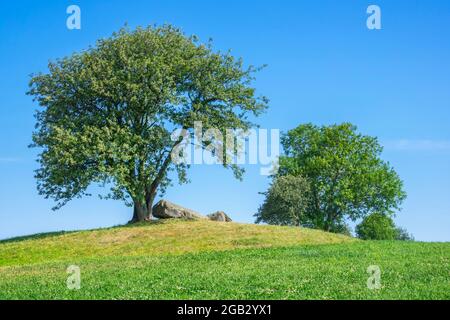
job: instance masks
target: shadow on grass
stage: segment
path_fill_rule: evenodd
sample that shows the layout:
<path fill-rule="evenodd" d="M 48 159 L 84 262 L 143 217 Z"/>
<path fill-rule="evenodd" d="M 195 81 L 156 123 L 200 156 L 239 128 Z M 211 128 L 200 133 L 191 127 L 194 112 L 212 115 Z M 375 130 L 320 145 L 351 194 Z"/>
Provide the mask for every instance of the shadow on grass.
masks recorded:
<path fill-rule="evenodd" d="M 31 235 L 21 236 L 0 240 L 0 244 L 6 243 L 19 242 L 30 240 L 43 239 L 51 237 L 54 237 L 66 234 L 74 233 L 78 231 L 59 231 L 57 232 L 52 232 L 42 233 Z"/>
<path fill-rule="evenodd" d="M 80 232 L 84 232 L 104 230 L 110 230 L 118 228 L 132 228 L 137 227 L 159 225 L 168 222 L 167 220 L 155 220 L 151 221 L 142 222 L 134 223 L 130 223 L 123 225 L 111 226 L 113 227 L 99 228 L 82 230 L 64 231 L 51 232 L 41 233 L 31 235 L 21 236 L 0 240 L 0 244 L 19 242 L 31 240 L 35 240 L 48 238 Z M 178 219 L 181 220 L 183 219 Z"/>

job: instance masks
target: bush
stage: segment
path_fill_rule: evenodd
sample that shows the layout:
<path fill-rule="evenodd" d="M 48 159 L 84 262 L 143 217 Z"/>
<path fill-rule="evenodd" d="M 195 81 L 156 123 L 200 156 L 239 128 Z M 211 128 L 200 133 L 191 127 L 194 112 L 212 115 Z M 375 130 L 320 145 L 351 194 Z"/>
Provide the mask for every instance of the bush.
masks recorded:
<path fill-rule="evenodd" d="M 344 223 L 340 223 L 332 228 L 330 232 L 341 234 L 351 237 L 353 237 L 352 230 L 352 229 L 348 224 Z"/>
<path fill-rule="evenodd" d="M 399 227 L 397 227 L 396 230 L 396 240 L 405 241 L 414 241 L 414 236 L 407 231 L 406 229 Z"/>
<path fill-rule="evenodd" d="M 365 218 L 356 228 L 356 233 L 359 238 L 366 240 L 394 240 L 397 238 L 398 232 L 396 227 L 392 219 L 388 216 L 384 214 L 377 213 L 373 213 Z"/>
<path fill-rule="evenodd" d="M 265 223 L 279 225 L 308 226 L 308 220 L 307 213 L 309 205 L 309 196 L 310 190 L 308 181 L 300 176 L 294 176 L 289 175 L 276 178 L 267 192 L 263 193 L 266 197 L 266 198 L 263 204 L 255 215 L 257 224 L 263 222 Z"/>

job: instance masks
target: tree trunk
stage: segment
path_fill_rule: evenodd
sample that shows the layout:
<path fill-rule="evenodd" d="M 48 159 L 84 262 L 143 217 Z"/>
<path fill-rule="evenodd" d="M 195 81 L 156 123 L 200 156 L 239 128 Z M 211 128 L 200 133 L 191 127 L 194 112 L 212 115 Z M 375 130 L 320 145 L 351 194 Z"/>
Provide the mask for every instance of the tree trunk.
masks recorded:
<path fill-rule="evenodd" d="M 153 203 L 156 196 L 156 190 L 152 190 L 148 192 L 147 191 L 146 198 L 147 216 L 147 220 L 148 218 L 149 220 L 153 218 L 152 210 L 153 206 Z"/>
<path fill-rule="evenodd" d="M 153 203 L 157 193 L 157 190 L 169 167 L 171 163 L 171 155 L 170 153 L 164 161 L 157 175 L 152 183 L 146 188 L 145 193 L 145 203 L 143 204 L 135 201 L 134 206 L 134 210 L 133 219 L 129 222 L 133 223 L 134 222 L 147 221 L 153 219 L 152 207 L 153 209 Z M 171 151 L 184 140 L 180 137 L 171 148 Z"/>
<path fill-rule="evenodd" d="M 146 205 L 141 203 L 135 200 L 134 205 L 133 217 L 132 219 L 130 222 L 130 223 L 141 222 L 146 220 L 147 218 L 147 210 Z"/>
<path fill-rule="evenodd" d="M 133 223 L 151 220 L 153 218 L 152 209 L 154 200 L 156 196 L 156 190 L 146 192 L 145 203 L 141 203 L 140 201 L 134 201 L 133 219 L 129 222 Z"/>

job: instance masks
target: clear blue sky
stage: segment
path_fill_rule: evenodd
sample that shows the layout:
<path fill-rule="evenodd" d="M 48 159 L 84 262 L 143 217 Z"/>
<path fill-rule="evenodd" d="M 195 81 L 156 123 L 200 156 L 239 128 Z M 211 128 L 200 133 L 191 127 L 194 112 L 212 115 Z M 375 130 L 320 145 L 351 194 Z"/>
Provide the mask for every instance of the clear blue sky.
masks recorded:
<path fill-rule="evenodd" d="M 450 1 L 379 1 L 179 1 L 122 1 L 4 0 L 0 6 L 0 238 L 49 231 L 80 229 L 123 224 L 131 218 L 131 210 L 119 202 L 100 200 L 94 197 L 74 201 L 56 213 L 49 209 L 55 204 L 38 196 L 33 175 L 37 150 L 28 149 L 34 124 L 35 103 L 25 94 L 30 73 L 46 70 L 47 61 L 87 48 L 99 38 L 108 36 L 126 23 L 133 27 L 140 25 L 171 23 L 182 28 L 187 34 L 196 34 L 205 40 L 213 38 L 218 49 L 232 49 L 234 54 L 255 65 L 268 64 L 267 68 L 259 74 L 256 86 L 260 92 L 270 98 L 270 109 L 259 121 L 262 127 L 287 130 L 305 122 L 328 124 L 350 121 L 357 125 L 361 132 L 379 137 L 386 146 L 383 156 L 394 166 L 404 181 L 408 197 L 395 221 L 412 232 L 419 241 L 450 241 Z M 191 184 L 170 188 L 166 198 L 205 213 L 223 209 L 239 222 L 253 222 L 253 215 L 262 201 L 261 191 L 266 189 L 269 179 L 259 175 L 259 167 L 249 167 L 243 182 L 236 181 L 230 172 L 219 167 L 197 166 L 190 171 Z M 371 4 L 380 5 L 382 12 L 382 30 L 369 31 L 366 27 L 366 7 Z M 66 27 L 66 8 L 72 4 L 80 5 L 82 13 L 82 29 L 69 31 Z"/>

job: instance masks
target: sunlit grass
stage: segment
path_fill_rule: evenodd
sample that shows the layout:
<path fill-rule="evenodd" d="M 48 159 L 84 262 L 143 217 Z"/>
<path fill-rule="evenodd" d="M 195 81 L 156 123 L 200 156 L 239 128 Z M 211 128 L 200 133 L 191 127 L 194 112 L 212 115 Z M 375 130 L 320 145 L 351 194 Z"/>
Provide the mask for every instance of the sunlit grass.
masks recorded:
<path fill-rule="evenodd" d="M 20 265 L 69 260 L 73 258 L 78 258 L 120 256 L 135 256 L 165 254 L 181 254 L 191 252 L 197 252 L 227 250 L 239 248 L 255 248 L 288 246 L 302 244 L 313 244 L 338 243 L 355 240 L 345 236 L 322 232 L 317 230 L 270 226 L 260 226 L 251 224 L 223 223 L 205 220 L 191 221 L 166 220 L 166 221 L 112 228 L 51 235 L 32 236 L 28 239 L 23 237 L 16 240 L 11 240 L 0 243 L 0 266 Z"/>
<path fill-rule="evenodd" d="M 450 243 L 384 242 L 358 241 L 347 237 L 314 230 L 284 227 L 262 226 L 204 221 L 167 221 L 167 222 L 61 234 L 35 236 L 0 243 L 0 299 L 450 299 Z M 73 264 L 81 268 L 81 290 L 69 290 L 66 285 L 68 266 Z M 381 289 L 370 290 L 367 286 L 367 268 L 370 264 L 378 266 L 381 271 Z"/>

